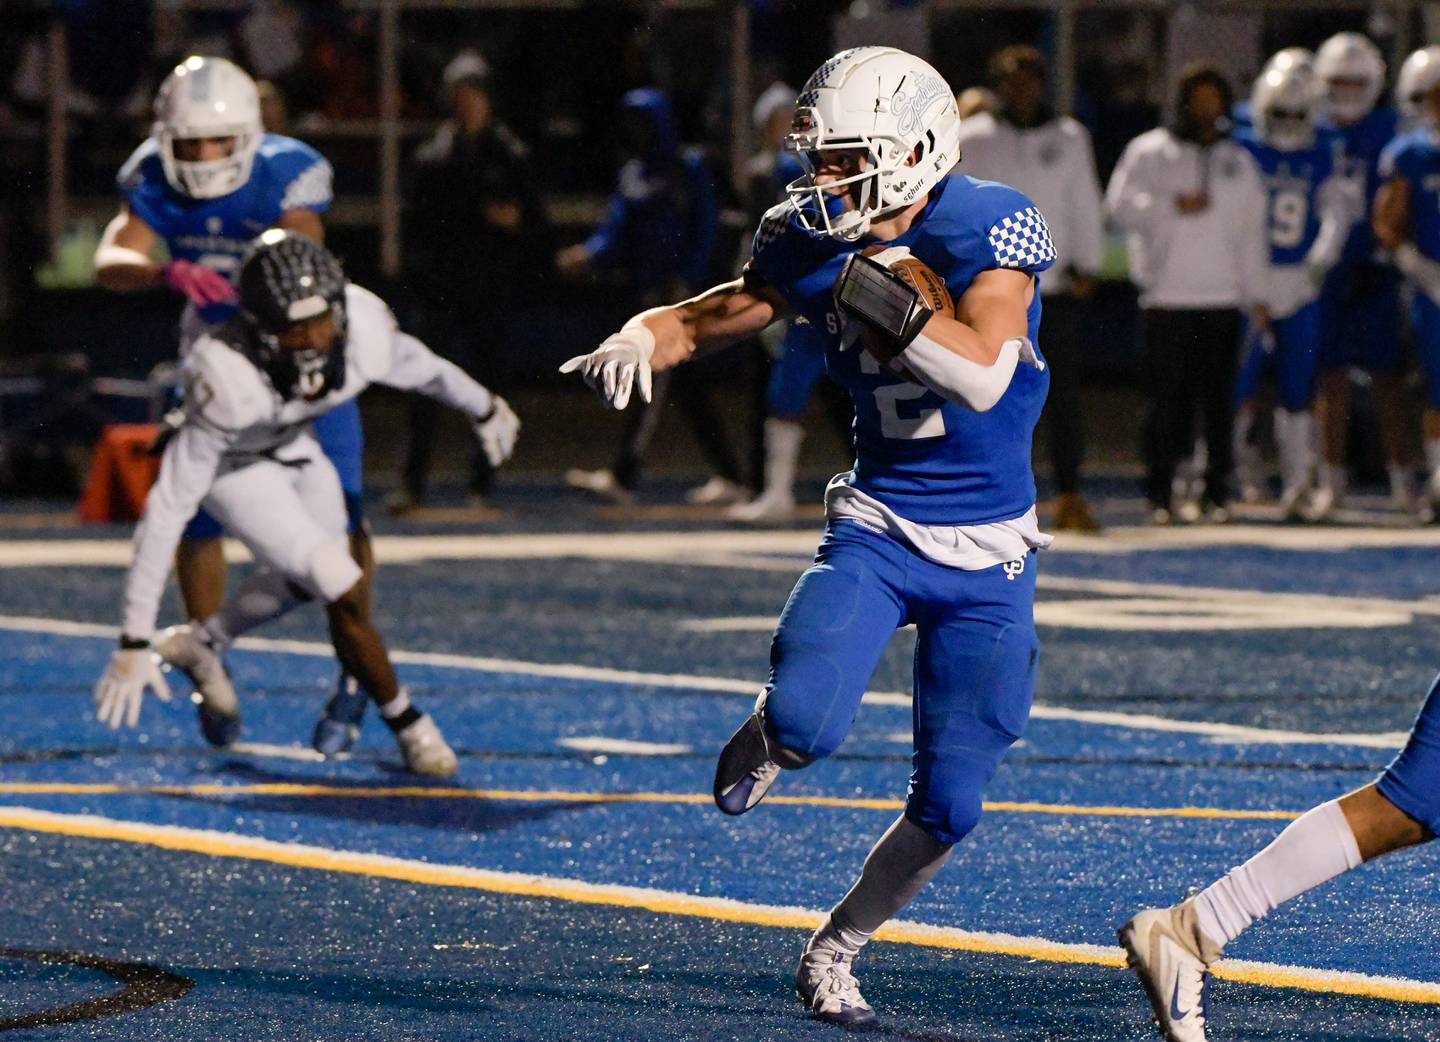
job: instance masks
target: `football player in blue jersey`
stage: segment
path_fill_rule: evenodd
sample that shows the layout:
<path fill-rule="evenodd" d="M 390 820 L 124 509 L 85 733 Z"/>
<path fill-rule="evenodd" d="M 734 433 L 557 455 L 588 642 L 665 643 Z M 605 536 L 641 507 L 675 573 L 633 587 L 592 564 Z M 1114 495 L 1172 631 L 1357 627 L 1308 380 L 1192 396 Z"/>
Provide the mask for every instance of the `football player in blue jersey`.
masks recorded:
<path fill-rule="evenodd" d="M 805 946 L 796 976 L 797 993 L 813 1017 L 853 1025 L 875 1019 L 851 970 L 852 960 L 876 929 L 911 900 L 979 821 L 982 790 L 1027 724 L 1038 657 L 1033 611 L 1036 551 L 1050 542 L 1037 524 L 1030 440 L 1048 389 L 1049 375 L 1035 345 L 1041 307 L 1036 278 L 1056 257 L 1045 222 L 1027 196 L 1007 186 L 949 174 L 958 159 L 959 122 L 952 90 L 931 66 L 910 54 L 886 47 L 859 47 L 835 55 L 812 75 L 798 98 L 788 142 L 807 168 L 760 224 L 743 277 L 681 303 L 642 312 L 591 353 L 568 361 L 616 409 L 650 390 L 652 374 L 798 313 L 825 338 L 826 369 L 851 395 L 854 407 L 855 469 L 834 479 L 826 493 L 827 527 L 814 563 L 797 582 L 773 635 L 771 675 L 754 712 L 720 752 L 713 793 L 721 811 L 740 815 L 757 805 L 783 769 L 800 769 L 837 751 L 849 730 L 872 672 L 896 629 L 911 622 L 918 629 L 914 679 L 914 761 L 905 809 L 872 850 L 856 883 Z"/>
<path fill-rule="evenodd" d="M 1256 79 L 1251 100 L 1253 127 L 1238 131 L 1234 137 L 1255 159 L 1265 181 L 1269 222 L 1269 262 L 1263 294 L 1270 318 L 1268 329 L 1251 331 L 1236 390 L 1240 413 L 1236 425 L 1236 456 L 1243 461 L 1248 450 L 1245 443 L 1253 422 L 1253 398 L 1258 382 L 1268 370 L 1274 373 L 1278 403 L 1274 422 L 1283 480 L 1282 511 L 1291 521 L 1310 516 L 1316 462 L 1313 406 L 1319 358 L 1320 320 L 1319 289 L 1339 258 L 1352 225 L 1363 212 L 1353 185 L 1334 174 L 1334 150 L 1330 137 L 1317 131 L 1314 119 L 1317 97 L 1313 74 L 1301 64 L 1286 68 L 1273 67 Z"/>
<path fill-rule="evenodd" d="M 1412 325 L 1425 377 L 1427 396 L 1422 422 L 1425 457 L 1429 475 L 1425 488 L 1423 512 L 1432 517 L 1440 500 L 1440 129 L 1440 76 L 1421 76 L 1412 88 L 1421 126 L 1394 139 L 1380 154 L 1379 173 L 1382 182 L 1375 200 L 1372 225 L 1377 242 L 1392 254 L 1396 268 L 1408 278 L 1414 289 L 1411 306 Z"/>
<path fill-rule="evenodd" d="M 1326 280 L 1321 295 L 1320 380 L 1316 404 L 1321 457 L 1314 513 L 1324 518 L 1343 500 L 1347 483 L 1345 460 L 1351 366 L 1368 373 L 1383 441 L 1393 506 L 1409 514 L 1415 509 L 1411 461 L 1401 393 L 1402 356 L 1399 308 L 1399 277 L 1387 258 L 1377 247 L 1368 220 L 1354 223 L 1340 260 Z M 1316 53 L 1315 68 L 1320 90 L 1320 126 L 1334 135 L 1340 148 L 1336 171 L 1352 181 L 1367 210 L 1379 186 L 1378 166 L 1381 151 L 1396 134 L 1398 116 L 1393 108 L 1377 104 L 1385 84 L 1386 66 L 1378 46 L 1357 32 L 1342 32 L 1325 41 Z"/>
<path fill-rule="evenodd" d="M 1440 830 L 1440 679 L 1435 679 L 1402 751 L 1375 782 L 1310 810 L 1286 827 L 1270 845 L 1214 883 L 1177 906 L 1140 912 L 1120 930 L 1120 939 L 1149 999 L 1166 1042 L 1207 1042 L 1205 990 L 1208 967 L 1221 958 L 1223 948 L 1260 919 L 1284 903 L 1382 855 L 1431 841 Z"/>
<path fill-rule="evenodd" d="M 256 84 L 244 71 L 223 58 L 191 56 L 174 69 L 157 93 L 152 134 L 129 158 L 117 176 L 124 203 L 103 234 L 95 255 L 97 281 L 107 288 L 128 292 L 166 283 L 189 300 L 181 321 L 181 356 L 201 333 L 229 319 L 237 310 L 233 281 L 249 243 L 268 227 L 281 227 L 321 242 L 325 233 L 321 217 L 332 201 L 332 169 L 317 151 L 297 140 L 263 132 Z M 248 606 L 269 604 L 273 598 L 238 595 L 225 602 L 225 569 L 219 523 L 202 511 L 190 522 L 176 556 L 177 577 L 187 614 L 194 620 L 207 620 L 223 610 L 242 617 Z M 367 595 L 373 576 L 373 555 L 363 519 L 361 475 L 362 438 L 358 405 L 352 400 L 314 421 L 317 438 L 340 474 L 349 515 L 352 549 L 365 574 Z M 351 742 L 367 699 L 343 679 L 316 731 L 316 742 L 324 751 L 339 752 Z M 158 647 L 174 664 L 188 671 L 202 667 L 203 649 L 194 646 L 197 626 L 168 631 Z M 225 744 L 235 736 L 212 720 L 205 729 L 207 738 Z M 152 255 L 162 242 L 170 259 L 158 262 Z M 236 631 L 250 628 L 249 619 L 235 618 Z"/>

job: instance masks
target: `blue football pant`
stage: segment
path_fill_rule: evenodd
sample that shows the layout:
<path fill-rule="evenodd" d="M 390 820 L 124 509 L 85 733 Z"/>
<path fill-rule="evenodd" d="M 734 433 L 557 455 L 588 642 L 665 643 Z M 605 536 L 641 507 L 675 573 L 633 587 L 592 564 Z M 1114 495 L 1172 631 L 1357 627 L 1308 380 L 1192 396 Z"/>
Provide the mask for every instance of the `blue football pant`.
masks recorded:
<path fill-rule="evenodd" d="M 1416 342 L 1426 384 L 1426 401 L 1429 408 L 1440 409 L 1440 308 L 1425 294 L 1417 290 L 1414 294 L 1412 305 L 1412 316 Z"/>
<path fill-rule="evenodd" d="M 1292 412 L 1308 410 L 1313 403 L 1319 366 L 1320 310 L 1318 302 L 1312 302 L 1290 316 L 1272 321 L 1274 352 L 1266 350 L 1260 338 L 1247 332 L 1247 348 L 1237 380 L 1235 398 L 1238 407 L 1252 400 L 1260 381 L 1265 375 L 1274 375 L 1279 405 Z"/>
<path fill-rule="evenodd" d="M 1377 787 L 1381 794 L 1407 815 L 1425 825 L 1433 835 L 1440 835 L 1440 677 L 1436 677 L 1416 719 L 1405 747 L 1378 779 Z"/>
<path fill-rule="evenodd" d="M 1388 373 L 1397 371 L 1402 363 L 1402 345 L 1399 278 L 1393 268 L 1371 262 L 1334 269 L 1327 281 L 1321 300 L 1320 372 L 1356 366 L 1370 373 Z"/>
<path fill-rule="evenodd" d="M 863 694 L 884 649 L 897 628 L 913 622 L 919 630 L 914 663 L 914 753 L 905 816 L 940 842 L 956 843 L 972 830 L 980 818 L 982 793 L 1007 749 L 1022 735 L 1028 719 L 1039 656 L 1033 620 L 1035 554 L 976 572 L 946 567 L 923 558 L 891 537 L 842 519 L 829 524 L 812 567 L 801 576 L 781 616 L 772 642 L 770 678 L 763 701 L 768 734 L 787 750 L 805 758 L 824 758 L 838 749 L 851 728 Z"/>

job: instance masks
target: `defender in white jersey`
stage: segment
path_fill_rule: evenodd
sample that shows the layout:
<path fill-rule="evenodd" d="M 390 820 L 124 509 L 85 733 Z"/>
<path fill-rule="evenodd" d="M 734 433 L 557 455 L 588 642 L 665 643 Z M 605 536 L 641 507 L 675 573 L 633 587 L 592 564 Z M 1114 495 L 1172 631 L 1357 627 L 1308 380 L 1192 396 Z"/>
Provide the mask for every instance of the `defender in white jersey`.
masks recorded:
<path fill-rule="evenodd" d="M 186 659 L 177 663 L 195 680 L 203 714 L 238 724 L 238 702 L 220 663 L 220 653 L 242 630 L 310 599 L 325 603 L 337 658 L 373 700 L 396 735 L 408 767 L 419 774 L 450 775 L 457 761 L 432 720 L 409 703 L 371 619 L 360 568 L 348 550 L 345 504 L 338 473 L 313 436 L 312 421 L 359 395 L 371 382 L 421 392 L 471 416 L 484 451 L 496 465 L 510 456 L 520 424 L 504 401 L 398 328 L 388 308 L 375 294 L 347 282 L 334 255 L 309 239 L 274 228 L 256 240 L 239 277 L 240 316 L 198 339 L 184 364 L 186 419 L 165 448 L 160 473 L 136 532 L 133 561 L 127 577 L 121 642 L 94 693 L 102 723 L 135 725 L 146 687 L 169 696 L 150 645 L 172 556 L 186 523 L 202 505 L 245 543 L 264 568 L 249 579 L 226 606 L 182 635 L 168 634 L 164 645 L 185 647 Z"/>

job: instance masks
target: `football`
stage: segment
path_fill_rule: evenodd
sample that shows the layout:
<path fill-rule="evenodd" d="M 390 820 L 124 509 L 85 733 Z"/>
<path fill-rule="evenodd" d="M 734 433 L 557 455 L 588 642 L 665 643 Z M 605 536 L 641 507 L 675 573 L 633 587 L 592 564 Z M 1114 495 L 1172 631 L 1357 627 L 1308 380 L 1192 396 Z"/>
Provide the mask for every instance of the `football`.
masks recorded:
<path fill-rule="evenodd" d="M 919 294 L 920 303 L 932 311 L 954 316 L 954 301 L 943 279 L 930 267 L 918 258 L 909 256 L 889 265 L 890 270 L 898 275 Z M 861 334 L 860 341 L 862 348 L 889 370 L 914 383 L 920 382 L 897 358 L 893 348 L 880 336 L 868 330 Z M 866 256 L 874 256 L 888 247 L 876 245 L 861 252 Z"/>

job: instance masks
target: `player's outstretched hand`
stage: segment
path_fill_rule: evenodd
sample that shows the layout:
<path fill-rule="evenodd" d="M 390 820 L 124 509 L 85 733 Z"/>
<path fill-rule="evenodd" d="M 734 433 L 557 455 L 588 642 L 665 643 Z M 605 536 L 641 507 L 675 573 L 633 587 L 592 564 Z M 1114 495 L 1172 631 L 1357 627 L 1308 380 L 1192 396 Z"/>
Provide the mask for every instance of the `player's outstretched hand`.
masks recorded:
<path fill-rule="evenodd" d="M 609 337 L 593 352 L 571 358 L 561 366 L 560 373 L 580 372 L 587 385 L 597 392 L 608 405 L 618 410 L 624 409 L 629 402 L 633 389 L 637 390 L 641 399 L 648 404 L 652 395 L 652 370 L 650 361 L 655 345 L 654 335 L 641 323 L 635 322 Z"/>
<path fill-rule="evenodd" d="M 483 452 L 492 467 L 498 467 L 512 455 L 521 425 L 519 419 L 505 400 L 494 395 L 492 407 L 487 416 L 474 418 L 473 429 Z"/>
<path fill-rule="evenodd" d="M 137 723 L 144 692 L 148 688 L 153 688 L 157 696 L 168 702 L 171 696 L 167 683 L 159 667 L 159 659 L 149 647 L 116 649 L 106 670 L 95 687 L 94 696 L 99 721 L 117 730 L 121 725 L 132 727 Z"/>
<path fill-rule="evenodd" d="M 161 269 L 161 276 L 166 283 L 183 294 L 197 307 L 204 307 L 213 304 L 233 301 L 236 295 L 234 288 L 227 278 L 213 269 L 201 264 L 177 258 L 163 265 Z"/>

